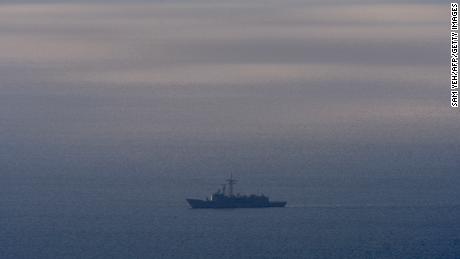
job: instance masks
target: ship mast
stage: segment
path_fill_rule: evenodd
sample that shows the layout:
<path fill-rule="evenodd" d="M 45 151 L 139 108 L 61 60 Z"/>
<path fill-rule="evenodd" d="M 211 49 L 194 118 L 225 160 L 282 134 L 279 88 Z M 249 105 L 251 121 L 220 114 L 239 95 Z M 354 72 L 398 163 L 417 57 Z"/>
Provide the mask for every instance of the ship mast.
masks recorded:
<path fill-rule="evenodd" d="M 229 196 L 233 196 L 233 185 L 238 181 L 234 179 L 233 180 L 232 173 L 230 179 L 225 180 L 228 182 L 229 190 Z"/>

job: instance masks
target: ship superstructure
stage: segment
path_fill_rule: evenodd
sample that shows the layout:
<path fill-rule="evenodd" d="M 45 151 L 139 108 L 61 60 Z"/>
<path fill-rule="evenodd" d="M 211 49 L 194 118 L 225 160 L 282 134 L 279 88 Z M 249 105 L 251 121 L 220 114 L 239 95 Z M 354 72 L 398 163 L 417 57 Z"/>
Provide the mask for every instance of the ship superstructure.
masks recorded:
<path fill-rule="evenodd" d="M 209 197 L 204 200 L 196 199 L 186 199 L 189 204 L 192 208 L 254 208 L 277 207 L 284 207 L 287 202 L 283 201 L 270 201 L 268 197 L 264 195 L 257 195 L 253 194 L 249 195 L 239 195 L 241 194 L 234 195 L 234 186 L 238 180 L 234 179 L 231 174 L 231 177 L 226 180 L 227 184 L 222 184 L 222 188 L 218 190 Z"/>

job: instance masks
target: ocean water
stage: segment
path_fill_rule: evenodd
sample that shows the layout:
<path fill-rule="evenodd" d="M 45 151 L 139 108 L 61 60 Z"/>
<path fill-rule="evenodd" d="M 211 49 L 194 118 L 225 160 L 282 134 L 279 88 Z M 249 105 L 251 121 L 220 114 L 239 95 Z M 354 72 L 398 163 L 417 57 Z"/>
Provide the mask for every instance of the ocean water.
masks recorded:
<path fill-rule="evenodd" d="M 449 2 L 431 0 L 417 1 L 251 0 L 97 1 L 53 0 L 5 0 L 0 5 L 0 259 L 99 258 L 406 258 L 460 258 L 460 163 L 459 114 L 449 104 Z M 263 193 L 275 200 L 286 200 L 289 206 L 283 209 L 191 210 L 184 200 L 189 197 L 202 198 L 216 190 L 231 173 L 239 180 L 235 191 L 245 193 Z"/>
<path fill-rule="evenodd" d="M 177 198 L 184 194 L 178 189 L 178 195 L 172 190 L 161 196 L 153 191 L 157 186 L 146 178 L 144 184 L 137 183 L 115 182 L 75 184 L 71 185 L 42 179 L 41 185 L 19 184 L 9 187 L 4 185 L 2 195 L 0 249 L 1 258 L 200 258 L 460 258 L 460 206 L 436 205 L 309 205 L 294 195 L 296 188 L 284 196 L 274 187 L 273 192 L 284 198 L 291 195 L 287 208 L 203 210 L 189 209 L 184 199 Z M 206 194 L 203 189 L 195 192 Z M 198 184 L 191 184 L 190 190 Z"/>

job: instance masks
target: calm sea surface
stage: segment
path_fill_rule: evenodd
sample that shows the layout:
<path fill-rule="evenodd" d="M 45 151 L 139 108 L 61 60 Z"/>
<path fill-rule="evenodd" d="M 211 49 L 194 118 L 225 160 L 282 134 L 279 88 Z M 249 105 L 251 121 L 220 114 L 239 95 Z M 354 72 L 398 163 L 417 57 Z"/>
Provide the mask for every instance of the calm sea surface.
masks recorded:
<path fill-rule="evenodd" d="M 111 259 L 156 258 L 402 258 L 460 258 L 460 137 L 459 113 L 449 105 L 449 2 L 429 0 L 418 1 L 358 0 L 351 1 L 315 0 L 131 0 L 2 0 L 0 6 L 0 259 L 106 258 Z M 274 200 L 288 201 L 288 208 L 225 210 L 190 210 L 184 199 L 191 197 L 202 198 L 216 190 L 231 172 L 239 181 L 235 192 L 265 194 Z"/>
<path fill-rule="evenodd" d="M 111 193 L 101 188 L 84 188 L 65 186 L 67 191 L 58 186 L 36 187 L 15 186 L 23 191 L 13 192 L 3 192 L 2 204 L 0 246 L 1 258 L 460 258 L 460 206 L 405 206 L 369 205 L 363 206 L 339 205 L 303 206 L 298 202 L 286 208 L 210 210 L 193 210 L 188 208 L 185 201 L 177 199 L 171 190 L 172 198 L 145 195 L 125 196 L 116 191 Z M 118 190 L 123 193 L 123 183 L 119 183 Z M 134 188 L 131 193 L 137 193 Z"/>

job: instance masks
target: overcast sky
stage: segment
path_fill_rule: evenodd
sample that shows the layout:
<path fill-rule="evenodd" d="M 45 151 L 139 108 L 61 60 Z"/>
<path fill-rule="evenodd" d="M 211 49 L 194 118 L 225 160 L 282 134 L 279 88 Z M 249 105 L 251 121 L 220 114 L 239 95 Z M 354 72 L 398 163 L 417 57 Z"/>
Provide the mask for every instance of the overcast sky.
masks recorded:
<path fill-rule="evenodd" d="M 134 3 L 59 1 L 28 1 L 0 4 L 0 160 L 6 172 L 56 172 L 83 165 L 89 170 L 95 165 L 117 164 L 120 160 L 160 174 L 187 172 L 199 176 L 220 170 L 225 174 L 238 169 L 242 175 L 255 171 L 275 175 L 284 169 L 295 175 L 334 174 L 339 173 L 389 175 L 411 174 L 427 176 L 435 172 L 453 177 L 459 166 L 459 111 L 449 108 L 449 5 L 438 1 L 410 1 L 403 3 L 383 1 L 356 1 L 346 4 L 341 1 L 218 1 L 141 1 Z"/>

